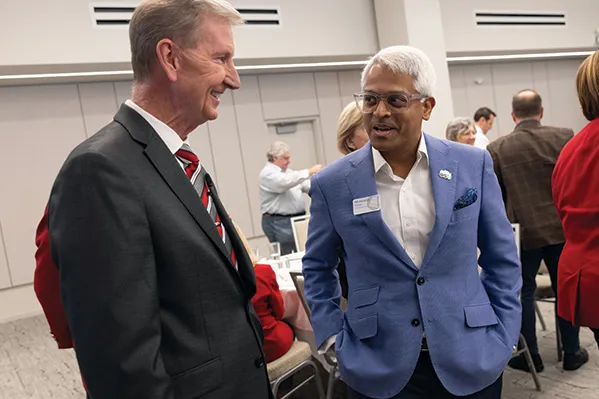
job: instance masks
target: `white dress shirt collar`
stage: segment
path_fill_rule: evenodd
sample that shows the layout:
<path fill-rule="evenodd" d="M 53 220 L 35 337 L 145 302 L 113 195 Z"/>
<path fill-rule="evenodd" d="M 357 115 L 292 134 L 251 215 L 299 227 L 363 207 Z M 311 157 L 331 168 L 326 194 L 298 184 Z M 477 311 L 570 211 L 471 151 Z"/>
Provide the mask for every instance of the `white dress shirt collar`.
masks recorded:
<path fill-rule="evenodd" d="M 376 175 L 379 171 L 383 168 L 389 172 L 393 175 L 391 167 L 387 162 L 379 151 L 372 147 L 372 151 L 374 164 L 374 170 Z M 428 161 L 428 153 L 425 139 L 422 133 L 418 148 L 417 157 L 415 164 L 419 163 L 421 159 Z"/>
<path fill-rule="evenodd" d="M 188 140 L 183 141 L 177 133 L 167 125 L 140 107 L 131 100 L 126 100 L 125 104 L 137 112 L 149 123 L 166 145 L 172 154 L 175 154 L 181 147 L 184 142 L 188 144 Z"/>

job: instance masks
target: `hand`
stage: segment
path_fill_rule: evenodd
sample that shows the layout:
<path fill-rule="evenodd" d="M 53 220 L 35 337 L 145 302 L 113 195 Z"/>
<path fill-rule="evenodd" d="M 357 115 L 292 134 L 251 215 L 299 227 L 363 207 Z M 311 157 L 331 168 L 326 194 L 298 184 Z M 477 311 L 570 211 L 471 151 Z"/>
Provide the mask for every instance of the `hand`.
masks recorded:
<path fill-rule="evenodd" d="M 320 171 L 323 167 L 322 165 L 318 164 L 313 166 L 309 169 L 309 175 L 311 176 L 315 174 Z"/>

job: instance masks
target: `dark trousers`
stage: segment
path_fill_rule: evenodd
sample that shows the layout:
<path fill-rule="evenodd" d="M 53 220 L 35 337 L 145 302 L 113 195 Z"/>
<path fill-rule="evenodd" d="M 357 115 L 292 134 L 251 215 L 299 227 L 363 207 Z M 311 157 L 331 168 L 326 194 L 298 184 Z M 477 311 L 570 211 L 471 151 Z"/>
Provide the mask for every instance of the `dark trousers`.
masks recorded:
<path fill-rule="evenodd" d="M 457 396 L 453 395 L 446 390 L 438 378 L 435 372 L 428 352 L 422 351 L 414 372 L 410 380 L 404 389 L 397 395 L 388 399 L 448 399 L 452 398 L 473 399 L 500 399 L 502 390 L 502 377 L 500 376 L 493 384 L 479 392 L 465 396 Z M 348 387 L 348 399 L 370 399 Z"/>
<path fill-rule="evenodd" d="M 522 313 L 522 323 L 521 332 L 525 339 L 532 354 L 538 354 L 538 347 L 536 335 L 536 317 L 534 304 L 536 287 L 536 276 L 540 267 L 541 260 L 544 260 L 550 275 L 551 285 L 557 301 L 557 277 L 559 260 L 564 244 L 557 244 L 536 249 L 523 251 L 521 253 L 523 285 L 521 293 Z M 579 327 L 573 326 L 571 322 L 558 317 L 558 327 L 561 333 L 563 349 L 564 353 L 574 353 L 579 350 L 580 346 L 579 337 Z"/>
<path fill-rule="evenodd" d="M 279 241 L 281 249 L 281 255 L 286 255 L 296 251 L 295 241 L 291 224 L 291 217 L 282 216 L 262 215 L 262 228 L 270 243 Z"/>
<path fill-rule="evenodd" d="M 595 339 L 599 347 L 599 329 L 590 329 L 593 331 Z"/>

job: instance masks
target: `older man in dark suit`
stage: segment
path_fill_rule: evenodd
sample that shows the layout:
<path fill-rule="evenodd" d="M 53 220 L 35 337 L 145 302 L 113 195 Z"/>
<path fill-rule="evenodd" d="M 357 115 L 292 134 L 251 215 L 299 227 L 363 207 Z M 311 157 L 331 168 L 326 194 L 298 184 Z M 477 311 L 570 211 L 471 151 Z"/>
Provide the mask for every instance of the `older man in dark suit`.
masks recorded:
<path fill-rule="evenodd" d="M 91 399 L 264 399 L 271 396 L 262 347 L 262 329 L 250 301 L 256 289 L 252 265 L 209 175 L 188 143 L 188 135 L 200 125 L 218 117 L 219 96 L 226 90 L 239 88 L 239 78 L 233 64 L 234 48 L 232 25 L 244 22 L 238 12 L 224 0 L 146 0 L 136 8 L 129 26 L 134 76 L 132 99 L 123 104 L 111 122 L 75 149 L 65 162 L 54 184 L 49 204 L 48 222 L 52 257 L 60 272 L 61 297 L 76 349 L 77 358 Z"/>
<path fill-rule="evenodd" d="M 534 297 L 536 288 L 536 276 L 542 260 L 546 262 L 554 292 L 556 292 L 558 262 L 565 241 L 560 220 L 553 202 L 551 184 L 552 173 L 559 154 L 564 146 L 574 135 L 571 129 L 541 125 L 543 114 L 542 100 L 539 94 L 533 90 L 522 90 L 514 96 L 512 102 L 512 117 L 517 126 L 513 132 L 494 141 L 487 148 L 493 159 L 495 171 L 499 181 L 509 218 L 512 223 L 519 223 L 521 227 L 521 255 L 523 286 L 521 294 L 522 309 L 522 331 L 532 354 L 536 370 L 541 372 L 544 367 L 538 351 L 535 329 Z M 567 370 L 576 370 L 588 361 L 588 352 L 579 346 L 578 328 L 560 318 L 559 325 L 562 336 L 564 353 L 563 368 Z M 523 356 L 510 360 L 510 367 L 528 371 L 528 366 Z"/>

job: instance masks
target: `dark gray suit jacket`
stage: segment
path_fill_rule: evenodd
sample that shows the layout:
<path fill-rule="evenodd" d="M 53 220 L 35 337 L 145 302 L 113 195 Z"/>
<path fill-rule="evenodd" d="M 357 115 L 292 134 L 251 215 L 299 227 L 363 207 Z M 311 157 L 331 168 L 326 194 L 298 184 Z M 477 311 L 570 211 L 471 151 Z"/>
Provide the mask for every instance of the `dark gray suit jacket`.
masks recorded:
<path fill-rule="evenodd" d="M 63 304 L 74 339 L 78 361 L 91 398 L 96 399 L 264 399 L 270 396 L 267 372 L 264 362 L 262 329 L 250 301 L 256 289 L 252 265 L 230 219 L 222 218 L 238 257 L 239 272 L 235 270 L 217 231 L 198 195 L 175 158 L 158 135 L 136 111 L 123 104 L 112 122 L 76 148 L 65 162 L 54 184 L 49 205 L 49 226 L 52 257 L 59 269 Z M 220 215 L 227 214 L 219 200 L 214 200 Z"/>
<path fill-rule="evenodd" d="M 512 223 L 519 223 L 521 228 L 521 244 L 523 250 L 536 249 L 565 242 L 561 223 L 553 201 L 551 185 L 552 175 L 558 156 L 564 146 L 575 135 L 571 129 L 548 126 L 543 126 L 539 121 L 530 120 L 519 123 L 513 132 L 490 143 L 487 148 L 493 160 L 494 168 L 500 184 L 508 216 Z"/>

